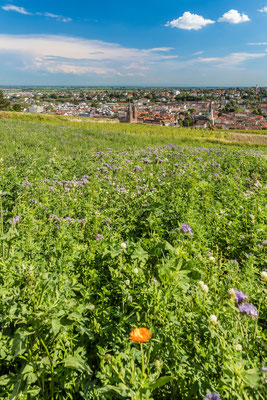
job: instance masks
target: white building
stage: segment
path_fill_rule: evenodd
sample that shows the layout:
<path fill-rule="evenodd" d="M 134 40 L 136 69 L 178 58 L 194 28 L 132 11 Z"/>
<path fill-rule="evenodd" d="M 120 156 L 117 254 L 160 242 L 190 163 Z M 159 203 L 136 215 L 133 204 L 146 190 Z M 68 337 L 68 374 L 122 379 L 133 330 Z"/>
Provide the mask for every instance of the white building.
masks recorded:
<path fill-rule="evenodd" d="M 44 109 L 42 106 L 32 105 L 30 106 L 28 111 L 31 113 L 41 113 L 45 110 Z"/>

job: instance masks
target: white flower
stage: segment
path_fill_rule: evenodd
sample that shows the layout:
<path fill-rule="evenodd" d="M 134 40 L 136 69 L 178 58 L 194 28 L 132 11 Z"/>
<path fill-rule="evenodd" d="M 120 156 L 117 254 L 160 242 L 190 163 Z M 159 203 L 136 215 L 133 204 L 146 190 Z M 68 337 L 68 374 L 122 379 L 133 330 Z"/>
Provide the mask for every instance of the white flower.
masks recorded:
<path fill-rule="evenodd" d="M 125 283 L 128 287 L 130 284 L 130 280 L 126 279 L 128 280 L 125 280 Z"/>
<path fill-rule="evenodd" d="M 210 316 L 209 320 L 211 324 L 215 326 L 216 324 L 217 326 L 217 316 L 215 315 L 210 315 Z"/>
<path fill-rule="evenodd" d="M 229 296 L 235 298 L 235 291 L 232 287 L 228 292 Z"/>
<path fill-rule="evenodd" d="M 132 296 L 128 296 L 127 299 L 128 302 L 131 303 L 132 303 L 133 299 Z"/>
<path fill-rule="evenodd" d="M 261 273 L 261 277 L 263 281 L 267 281 L 267 271 L 262 271 Z"/>
<path fill-rule="evenodd" d="M 210 262 L 215 262 L 215 258 L 212 256 L 210 256 L 209 259 Z"/>
<path fill-rule="evenodd" d="M 208 286 L 204 284 L 201 288 L 202 292 L 206 294 L 207 294 L 209 290 Z"/>
<path fill-rule="evenodd" d="M 238 351 L 242 351 L 243 349 L 241 344 L 236 344 L 235 349 Z"/>
<path fill-rule="evenodd" d="M 204 282 L 203 281 L 199 281 L 198 284 L 201 289 L 204 285 Z"/>
<path fill-rule="evenodd" d="M 124 251 L 127 247 L 127 244 L 124 242 L 122 244 L 121 242 L 121 247 Z"/>
<path fill-rule="evenodd" d="M 138 268 L 136 268 L 132 271 L 136 274 L 138 274 Z"/>

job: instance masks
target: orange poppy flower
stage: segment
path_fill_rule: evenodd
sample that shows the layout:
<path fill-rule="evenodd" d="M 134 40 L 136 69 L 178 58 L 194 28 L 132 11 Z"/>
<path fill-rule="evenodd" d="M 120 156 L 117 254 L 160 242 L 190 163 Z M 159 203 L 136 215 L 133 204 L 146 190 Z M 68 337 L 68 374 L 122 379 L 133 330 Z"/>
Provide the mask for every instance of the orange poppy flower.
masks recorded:
<path fill-rule="evenodd" d="M 134 342 L 142 343 L 146 342 L 151 338 L 151 334 L 149 330 L 146 328 L 141 327 L 139 328 L 140 327 L 133 329 L 130 333 L 129 337 L 131 341 L 136 341 Z"/>

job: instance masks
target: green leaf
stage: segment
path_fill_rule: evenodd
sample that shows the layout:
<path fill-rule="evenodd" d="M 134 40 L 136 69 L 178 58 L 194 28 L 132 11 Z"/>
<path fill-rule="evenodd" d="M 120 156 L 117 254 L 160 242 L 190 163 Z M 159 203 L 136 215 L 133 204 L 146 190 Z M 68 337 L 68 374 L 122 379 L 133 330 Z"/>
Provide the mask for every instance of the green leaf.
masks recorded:
<path fill-rule="evenodd" d="M 26 348 L 26 344 L 25 343 L 26 339 L 25 335 L 21 332 L 17 331 L 14 336 L 13 342 L 12 345 L 12 355 L 14 358 L 18 356 L 19 355 L 21 355 L 25 352 Z"/>
<path fill-rule="evenodd" d="M 138 244 L 138 245 L 132 255 L 133 260 L 134 259 L 138 259 L 139 261 L 143 261 L 148 259 L 149 256 L 147 252 L 142 248 L 141 244 Z"/>
<path fill-rule="evenodd" d="M 10 380 L 11 379 L 7 376 L 9 375 L 3 375 L 1 376 L 0 377 L 0 386 L 4 386 L 8 384 Z"/>
<path fill-rule="evenodd" d="M 78 357 L 73 357 L 71 356 L 62 361 L 64 363 L 66 368 L 71 368 L 77 370 L 81 372 L 85 372 L 89 374 L 91 374 L 91 370 L 89 366 L 84 362 L 84 360 Z"/>
<path fill-rule="evenodd" d="M 57 335 L 60 330 L 61 326 L 61 324 L 59 319 L 52 319 L 51 322 L 52 330 L 55 336 L 56 335 Z"/>
<path fill-rule="evenodd" d="M 153 389 L 159 388 L 160 387 L 171 381 L 174 378 L 170 376 L 163 376 L 165 377 L 161 377 L 154 383 L 150 384 L 150 388 Z"/>

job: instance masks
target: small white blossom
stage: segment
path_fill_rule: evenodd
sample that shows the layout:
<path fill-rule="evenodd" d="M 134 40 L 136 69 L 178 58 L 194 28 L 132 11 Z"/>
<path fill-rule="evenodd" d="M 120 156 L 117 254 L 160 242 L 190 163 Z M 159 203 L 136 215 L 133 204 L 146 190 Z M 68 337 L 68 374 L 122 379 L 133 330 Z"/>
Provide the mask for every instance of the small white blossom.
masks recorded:
<path fill-rule="evenodd" d="M 138 274 L 138 268 L 136 268 L 132 271 L 136 274 Z"/>
<path fill-rule="evenodd" d="M 210 256 L 209 259 L 210 262 L 215 262 L 215 258 L 212 256 Z"/>
<path fill-rule="evenodd" d="M 263 281 L 267 281 L 267 271 L 262 271 L 261 273 L 261 277 Z"/>
<path fill-rule="evenodd" d="M 198 284 L 201 289 L 204 285 L 204 282 L 203 281 L 199 281 Z"/>
<path fill-rule="evenodd" d="M 124 242 L 122 244 L 121 242 L 121 247 L 124 251 L 127 247 L 127 244 Z"/>
<path fill-rule="evenodd" d="M 243 349 L 241 344 L 236 344 L 235 349 L 238 351 L 242 351 Z"/>
<path fill-rule="evenodd" d="M 130 284 L 130 280 L 126 279 L 128 280 L 125 280 L 125 283 L 128 287 Z"/>
<path fill-rule="evenodd" d="M 209 290 L 208 286 L 204 284 L 201 288 L 202 292 L 206 294 L 207 294 Z"/>
<path fill-rule="evenodd" d="M 210 316 L 209 320 L 211 324 L 215 326 L 216 324 L 217 326 L 217 320 L 218 322 L 217 317 L 216 315 L 210 315 Z"/>

